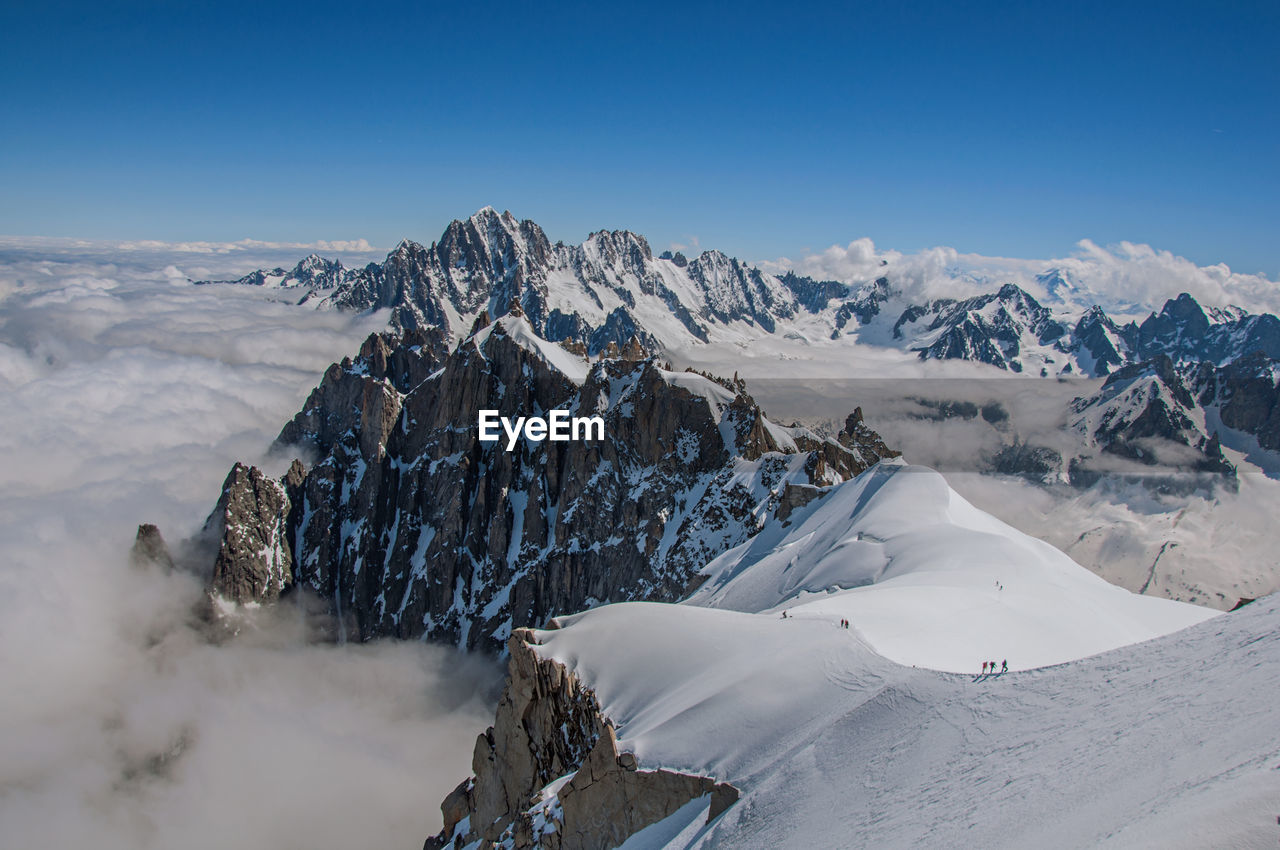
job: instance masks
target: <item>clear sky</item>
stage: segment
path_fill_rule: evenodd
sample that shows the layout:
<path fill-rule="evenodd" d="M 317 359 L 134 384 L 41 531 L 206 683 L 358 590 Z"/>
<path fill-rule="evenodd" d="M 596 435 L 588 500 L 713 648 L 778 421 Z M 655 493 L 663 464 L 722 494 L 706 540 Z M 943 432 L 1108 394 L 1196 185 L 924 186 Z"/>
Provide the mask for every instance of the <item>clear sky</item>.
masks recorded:
<path fill-rule="evenodd" d="M 539 221 L 551 237 L 577 242 L 593 229 L 625 227 L 647 235 L 656 249 L 694 241 L 752 260 L 792 257 L 868 235 L 881 247 L 911 251 L 939 244 L 996 256 L 1061 257 L 1080 239 L 1147 242 L 1197 261 L 1280 277 L 1280 2 L 843 3 L 791 9 L 782 4 L 425 3 L 27 2 L 5 0 L 0 21 L 0 233 L 98 238 L 314 240 L 364 238 L 387 249 L 402 237 L 434 240 L 447 222 L 487 204 Z"/>

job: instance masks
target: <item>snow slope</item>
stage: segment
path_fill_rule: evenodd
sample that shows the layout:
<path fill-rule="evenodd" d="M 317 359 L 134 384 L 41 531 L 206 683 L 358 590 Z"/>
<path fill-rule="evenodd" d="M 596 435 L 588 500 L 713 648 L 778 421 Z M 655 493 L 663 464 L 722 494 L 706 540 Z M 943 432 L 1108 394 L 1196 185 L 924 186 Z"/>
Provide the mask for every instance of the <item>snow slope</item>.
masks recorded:
<path fill-rule="evenodd" d="M 977 672 L 985 660 L 1007 661 L 1016 670 L 1063 662 L 1166 634 L 1214 616 L 1209 609 L 1131 593 L 1106 582 L 1049 545 L 1024 534 L 969 505 L 935 471 L 896 460 L 882 462 L 781 522 L 774 521 L 751 540 L 714 559 L 702 572 L 709 578 L 688 601 L 695 605 L 770 614 L 786 609 L 789 617 L 832 623 L 846 618 L 877 652 L 899 663 L 955 672 Z"/>
<path fill-rule="evenodd" d="M 711 826 L 704 825 L 706 811 L 681 811 L 636 839 L 637 848 L 913 847 L 1272 847 L 1280 836 L 1274 803 L 1280 791 L 1280 713 L 1274 706 L 1280 687 L 1280 600 L 1271 598 L 1172 635 L 1062 665 L 982 679 L 897 665 L 877 654 L 857 635 L 816 617 L 788 618 L 678 605 L 631 603 L 607 606 L 565 619 L 563 629 L 539 633 L 539 652 L 576 668 L 617 723 L 621 747 L 636 752 L 643 765 L 699 772 L 736 783 L 744 796 Z"/>
<path fill-rule="evenodd" d="M 1280 787 L 1280 627 L 1280 599 L 1269 598 L 1230 615 L 1129 593 L 1108 585 L 1059 552 L 971 507 L 932 470 L 884 461 L 709 564 L 704 586 L 685 604 L 629 603 L 606 606 L 560 620 L 561 629 L 539 632 L 535 651 L 575 669 L 616 724 L 621 748 L 635 752 L 643 765 L 710 775 L 741 787 L 744 796 L 712 825 L 705 825 L 706 803 L 696 801 L 628 842 L 632 848 L 925 847 L 1271 847 L 1280 836 L 1272 806 Z M 975 675 L 989 645 L 1007 648 L 1015 670 L 998 676 Z"/>
<path fill-rule="evenodd" d="M 548 341 L 536 335 L 523 317 L 504 316 L 493 322 L 473 335 L 472 339 L 477 349 L 481 351 L 484 342 L 499 327 L 520 346 L 536 355 L 545 363 L 579 385 L 585 381 L 591 367 L 586 359 L 570 352 L 560 345 Z"/>

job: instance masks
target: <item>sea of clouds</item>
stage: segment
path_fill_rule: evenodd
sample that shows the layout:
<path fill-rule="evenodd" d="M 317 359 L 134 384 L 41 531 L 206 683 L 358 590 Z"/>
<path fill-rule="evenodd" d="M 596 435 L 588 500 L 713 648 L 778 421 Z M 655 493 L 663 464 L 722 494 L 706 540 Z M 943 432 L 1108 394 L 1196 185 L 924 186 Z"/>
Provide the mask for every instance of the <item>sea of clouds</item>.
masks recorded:
<path fill-rule="evenodd" d="M 202 594 L 201 576 L 130 565 L 128 550 L 139 522 L 157 522 L 172 544 L 196 531 L 208 513 L 233 461 L 256 462 L 329 363 L 349 353 L 387 318 L 311 311 L 248 288 L 191 286 L 189 278 L 231 277 L 262 265 L 291 264 L 310 248 L 337 250 L 330 245 L 29 243 L 0 243 L 0 588 L 0 846 L 133 848 L 415 846 L 440 827 L 439 801 L 469 770 L 474 737 L 489 723 L 501 672 L 493 662 L 415 643 L 338 646 L 315 643 L 302 619 L 283 612 L 221 646 L 207 643 L 189 613 Z M 363 263 L 365 244 L 339 245 L 344 260 Z"/>

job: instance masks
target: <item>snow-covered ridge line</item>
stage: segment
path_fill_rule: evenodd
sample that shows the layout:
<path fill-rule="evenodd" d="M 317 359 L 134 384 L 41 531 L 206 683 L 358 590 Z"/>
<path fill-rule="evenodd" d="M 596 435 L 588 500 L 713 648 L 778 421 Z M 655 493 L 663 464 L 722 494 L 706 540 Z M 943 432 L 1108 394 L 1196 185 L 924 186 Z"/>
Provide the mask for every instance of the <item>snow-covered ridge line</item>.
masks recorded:
<path fill-rule="evenodd" d="M 454 221 L 430 247 L 405 239 L 381 262 L 354 269 L 312 254 L 292 269 L 259 270 L 235 282 L 277 288 L 304 304 L 354 310 L 391 309 L 391 322 L 402 328 L 438 327 L 453 339 L 461 338 L 482 310 L 499 317 L 517 305 L 541 339 L 579 343 L 592 355 L 635 337 L 650 350 L 670 350 L 708 345 L 738 346 L 765 339 L 785 341 L 791 349 L 876 345 L 926 359 L 965 359 L 1031 375 L 1106 374 L 1115 367 L 1161 354 L 1179 359 L 1223 363 L 1258 350 L 1280 358 L 1280 322 L 1269 314 L 1251 315 L 1239 308 L 1203 310 L 1189 294 L 1173 299 L 1140 323 L 1113 321 L 1099 305 L 1076 301 L 1081 292 L 1064 269 L 1053 269 L 1019 285 L 996 277 L 984 279 L 988 293 L 966 298 L 924 297 L 908 271 L 887 262 L 865 278 L 848 282 L 766 271 L 712 250 L 691 259 L 667 252 L 655 258 L 645 238 L 628 231 L 598 231 L 580 245 L 552 244 L 537 224 L 486 207 L 464 221 Z M 952 289 L 972 293 L 975 284 L 967 280 Z M 1028 290 L 1039 289 L 1043 304 Z"/>
<path fill-rule="evenodd" d="M 774 615 L 785 609 L 790 617 L 849 623 L 877 652 L 899 663 L 954 672 L 977 672 L 982 661 L 1006 661 L 1016 670 L 1064 662 L 1168 633 L 1215 616 L 1210 609 L 1131 593 L 1104 581 L 1046 543 L 1025 535 L 971 506 L 934 471 L 890 459 L 837 487 L 714 560 L 701 572 L 707 578 L 686 604 Z"/>
<path fill-rule="evenodd" d="M 1271 696 L 1280 685 L 1280 635 L 1272 625 L 1279 604 L 1274 597 L 1167 636 L 1051 667 L 993 676 L 947 674 L 895 664 L 874 652 L 856 633 L 825 620 L 742 613 L 689 606 L 633 603 L 609 606 L 561 620 L 561 629 L 537 633 L 537 655 L 560 661 L 592 689 L 604 712 L 616 721 L 619 746 L 647 764 L 723 777 L 741 789 L 742 798 L 708 829 L 695 815 L 665 828 L 661 848 L 765 848 L 799 846 L 1165 847 L 1258 846 L 1274 837 L 1274 820 L 1265 802 L 1279 792 L 1280 722 Z"/>

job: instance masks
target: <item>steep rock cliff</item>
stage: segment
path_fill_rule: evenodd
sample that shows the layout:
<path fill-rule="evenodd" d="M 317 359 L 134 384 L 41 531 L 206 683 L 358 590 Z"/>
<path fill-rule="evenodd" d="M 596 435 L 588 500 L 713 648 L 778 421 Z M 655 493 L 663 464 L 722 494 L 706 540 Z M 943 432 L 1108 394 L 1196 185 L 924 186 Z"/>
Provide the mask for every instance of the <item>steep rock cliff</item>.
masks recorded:
<path fill-rule="evenodd" d="M 298 482 L 274 492 L 253 469 L 232 472 L 215 520 L 229 554 L 215 571 L 214 590 L 236 602 L 269 602 L 292 583 L 326 598 L 350 638 L 423 637 L 467 647 L 501 648 L 513 629 L 609 601 L 680 598 L 702 564 L 752 535 L 779 508 L 786 485 L 822 486 L 845 480 L 893 452 L 854 414 L 836 441 L 770 422 L 739 383 L 668 371 L 633 342 L 596 363 L 538 337 L 518 309 L 476 331 L 441 360 L 416 337 L 372 337 L 358 358 L 335 367 L 279 439 L 319 455 Z M 604 420 L 604 439 L 531 442 L 481 441 L 477 424 L 478 410 L 495 410 L 512 420 L 556 410 Z M 280 556 L 258 557 L 268 541 L 282 540 Z"/>
<path fill-rule="evenodd" d="M 599 850 L 618 846 L 634 833 L 669 816 L 692 800 L 710 795 L 709 820 L 713 820 L 739 797 L 737 787 L 707 777 L 662 770 L 643 770 L 633 753 L 619 752 L 612 722 L 604 716 L 592 691 L 558 661 L 540 658 L 530 646 L 537 643 L 536 632 L 520 628 L 509 638 L 509 678 L 498 705 L 494 724 L 478 737 L 473 757 L 473 774 L 443 801 L 444 830 L 426 840 L 424 850 L 470 847 L 521 850 Z"/>

